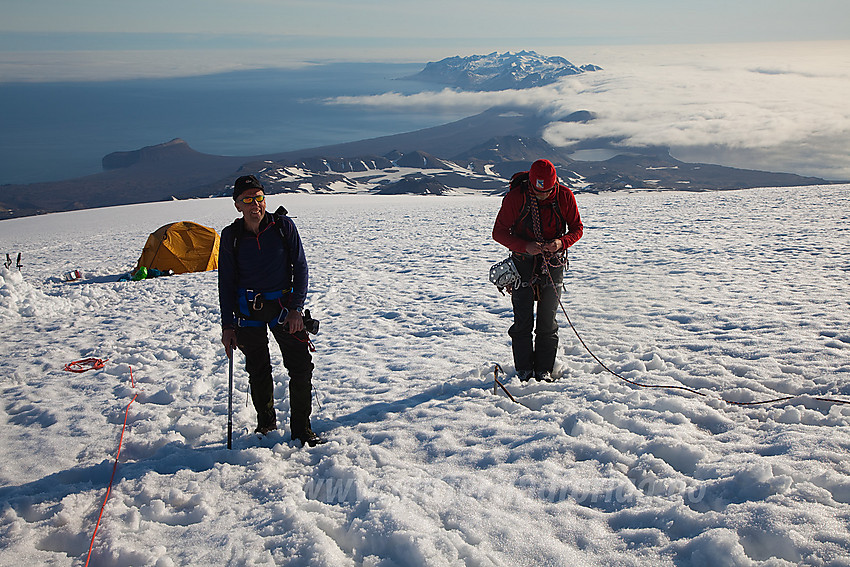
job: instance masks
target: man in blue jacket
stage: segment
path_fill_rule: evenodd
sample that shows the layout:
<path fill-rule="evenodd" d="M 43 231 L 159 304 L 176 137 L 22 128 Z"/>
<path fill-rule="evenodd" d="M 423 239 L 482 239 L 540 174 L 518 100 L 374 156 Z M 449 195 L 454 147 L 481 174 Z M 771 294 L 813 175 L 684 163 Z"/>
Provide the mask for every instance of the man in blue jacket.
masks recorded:
<path fill-rule="evenodd" d="M 236 209 L 243 215 L 221 232 L 219 255 L 219 295 L 221 311 L 222 341 L 228 357 L 232 357 L 233 346 L 238 347 L 245 356 L 252 400 L 257 413 L 257 433 L 264 435 L 277 428 L 273 394 L 274 387 L 268 342 L 267 326 L 280 348 L 289 377 L 291 438 L 311 447 L 326 442 L 312 431 L 310 424 L 313 364 L 302 313 L 308 287 L 308 268 L 301 240 L 295 225 L 282 208 L 273 214 L 267 213 L 263 186 L 254 175 L 238 177 L 234 185 L 233 195 Z"/>

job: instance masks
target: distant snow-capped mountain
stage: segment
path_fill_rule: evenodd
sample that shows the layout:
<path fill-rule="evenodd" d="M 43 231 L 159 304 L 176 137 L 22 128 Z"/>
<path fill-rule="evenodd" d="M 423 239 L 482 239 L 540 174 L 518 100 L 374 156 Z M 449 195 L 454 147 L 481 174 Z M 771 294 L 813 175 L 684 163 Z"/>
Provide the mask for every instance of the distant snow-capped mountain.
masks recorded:
<path fill-rule="evenodd" d="M 435 62 L 429 62 L 422 71 L 408 79 L 445 84 L 466 90 L 489 91 L 530 88 L 550 84 L 563 77 L 599 70 L 602 68 L 592 64 L 577 66 L 562 57 L 547 57 L 532 51 L 521 51 L 517 53 L 508 52 L 500 54 L 496 52 L 486 55 L 474 55 L 466 57 L 454 56 Z"/>
<path fill-rule="evenodd" d="M 62 181 L 23 185 L 7 185 L 0 188 L 0 219 L 61 211 L 164 200 L 230 195 L 234 179 L 248 173 L 259 175 L 268 192 L 341 193 L 498 194 L 504 192 L 513 173 L 527 169 L 535 159 L 544 158 L 553 162 L 563 182 L 578 191 L 594 192 L 637 188 L 707 190 L 830 184 L 824 179 L 703 164 L 690 164 L 673 159 L 665 147 L 635 148 L 617 145 L 617 140 L 588 140 L 574 147 L 553 147 L 542 136 L 549 119 L 520 108 L 493 108 L 477 115 L 444 125 L 406 133 L 322 147 L 258 156 L 218 156 L 194 151 L 182 138 L 132 151 L 113 152 L 103 159 L 103 173 Z M 576 150 L 606 149 L 618 154 L 604 161 L 575 160 Z M 593 121 L 593 112 L 580 110 L 562 119 L 568 121 Z"/>

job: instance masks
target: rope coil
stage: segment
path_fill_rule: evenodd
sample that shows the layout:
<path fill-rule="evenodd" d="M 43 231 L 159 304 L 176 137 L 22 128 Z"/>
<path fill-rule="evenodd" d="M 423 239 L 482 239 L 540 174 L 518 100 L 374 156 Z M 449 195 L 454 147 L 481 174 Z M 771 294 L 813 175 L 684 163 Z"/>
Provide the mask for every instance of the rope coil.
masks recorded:
<path fill-rule="evenodd" d="M 65 364 L 63 369 L 70 372 L 81 373 L 90 370 L 98 370 L 104 368 L 105 363 L 110 359 L 99 359 L 94 357 L 90 357 Z"/>

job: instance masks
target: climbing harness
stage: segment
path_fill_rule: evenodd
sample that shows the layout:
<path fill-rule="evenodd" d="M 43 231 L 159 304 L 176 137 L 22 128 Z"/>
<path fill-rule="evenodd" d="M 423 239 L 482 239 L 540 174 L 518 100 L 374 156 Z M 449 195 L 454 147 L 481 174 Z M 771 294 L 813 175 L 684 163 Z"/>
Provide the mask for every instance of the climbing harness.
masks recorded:
<path fill-rule="evenodd" d="M 268 292 L 256 292 L 252 290 L 240 288 L 237 293 L 237 301 L 239 314 L 244 316 L 237 319 L 238 326 L 243 327 L 257 327 L 267 325 L 272 328 L 282 323 L 288 311 L 283 305 L 281 300 L 292 291 L 292 289 Z M 281 311 L 277 318 L 268 322 L 248 318 L 249 314 L 253 312 L 261 311 L 265 305 L 266 300 L 276 300 L 281 307 Z"/>
<path fill-rule="evenodd" d="M 282 299 L 293 290 L 287 290 L 271 292 L 256 292 L 252 290 L 238 289 L 238 302 L 240 314 L 245 314 L 262 311 L 266 300 L 276 300 L 281 309 L 278 315 L 268 322 L 258 319 L 252 319 L 245 317 L 238 317 L 236 322 L 238 327 L 263 327 L 267 325 L 271 330 L 284 322 L 289 310 L 282 305 Z M 298 341 L 306 344 L 310 352 L 316 352 L 315 346 L 307 333 L 318 333 L 318 322 L 312 319 L 308 308 L 302 316 L 306 326 L 303 333 L 291 333 L 292 337 Z M 303 334 L 303 338 L 298 335 Z"/>

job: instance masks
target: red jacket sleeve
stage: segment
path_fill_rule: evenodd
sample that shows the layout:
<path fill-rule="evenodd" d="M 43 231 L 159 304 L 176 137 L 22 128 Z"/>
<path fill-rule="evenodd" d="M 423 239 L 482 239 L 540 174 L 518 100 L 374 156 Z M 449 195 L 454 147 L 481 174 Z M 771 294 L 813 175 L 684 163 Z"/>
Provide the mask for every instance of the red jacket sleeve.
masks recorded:
<path fill-rule="evenodd" d="M 575 197 L 571 190 L 561 185 L 559 192 L 559 205 L 566 221 L 567 227 L 567 232 L 561 239 L 564 249 L 566 249 L 574 244 L 583 236 L 583 226 L 577 206 Z"/>
<path fill-rule="evenodd" d="M 527 241 L 514 235 L 512 229 L 522 211 L 523 201 L 523 195 L 521 190 L 514 190 L 507 193 L 503 199 L 501 207 L 497 215 L 492 235 L 494 240 L 505 246 L 511 250 L 520 253 L 525 253 L 526 249 Z"/>

